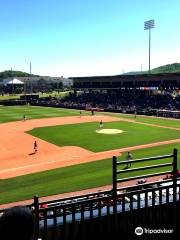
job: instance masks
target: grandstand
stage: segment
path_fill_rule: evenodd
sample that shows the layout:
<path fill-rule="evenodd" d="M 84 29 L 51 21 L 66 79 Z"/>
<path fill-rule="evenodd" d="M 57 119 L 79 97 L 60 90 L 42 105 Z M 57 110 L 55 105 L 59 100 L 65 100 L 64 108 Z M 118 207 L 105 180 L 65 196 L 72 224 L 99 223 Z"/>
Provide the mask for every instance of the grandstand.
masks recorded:
<path fill-rule="evenodd" d="M 113 111 L 133 113 L 135 109 L 141 114 L 146 114 L 160 116 L 180 118 L 180 75 L 179 73 L 165 73 L 163 74 L 152 74 L 130 75 L 109 76 L 95 77 L 80 77 L 74 78 L 74 83 L 75 95 L 77 91 L 81 91 L 84 93 L 80 98 L 84 100 L 88 99 L 89 102 L 93 104 L 102 106 L 108 111 Z M 166 109 L 166 112 L 161 111 Z"/>
<path fill-rule="evenodd" d="M 144 87 L 148 90 L 153 90 L 153 88 L 158 88 L 161 90 L 165 90 L 167 89 L 172 90 L 179 89 L 180 85 L 180 73 L 165 73 L 161 74 L 152 74 L 128 75 L 106 76 L 83 77 L 73 77 L 75 89 L 79 90 L 90 89 L 121 89 L 128 89 L 130 88 L 134 90 L 139 89 Z"/>
<path fill-rule="evenodd" d="M 164 74 L 152 74 L 130 75 L 109 76 L 87 77 L 73 77 L 74 84 L 73 85 L 74 93 L 71 93 L 63 99 L 57 97 L 41 98 L 37 101 L 32 101 L 32 105 L 36 105 L 58 107 L 81 109 L 88 110 L 95 109 L 95 111 L 101 111 L 127 113 L 134 114 L 135 110 L 137 114 L 145 115 L 149 115 L 165 117 L 180 118 L 180 73 L 168 73 Z"/>

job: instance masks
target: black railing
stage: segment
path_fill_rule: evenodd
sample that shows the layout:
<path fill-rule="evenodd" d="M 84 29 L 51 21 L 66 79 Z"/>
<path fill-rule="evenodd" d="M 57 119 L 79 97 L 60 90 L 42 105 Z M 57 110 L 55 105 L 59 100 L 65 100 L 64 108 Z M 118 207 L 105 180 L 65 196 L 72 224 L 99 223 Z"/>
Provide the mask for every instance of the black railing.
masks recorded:
<path fill-rule="evenodd" d="M 122 169 L 117 168 L 123 164 L 130 163 L 130 160 L 118 162 L 115 156 L 113 159 L 113 185 L 112 190 L 91 193 L 74 197 L 67 198 L 50 201 L 40 202 L 37 196 L 34 197 L 34 203 L 28 206 L 34 211 L 36 221 L 35 236 L 35 240 L 42 238 L 43 240 L 72 239 L 92 239 L 96 237 L 103 240 L 108 234 L 112 237 L 112 233 L 126 233 L 134 234 L 134 230 L 130 233 L 130 229 L 135 229 L 136 226 L 161 227 L 170 227 L 175 226 L 179 219 L 177 214 L 180 209 L 180 179 L 177 170 L 177 150 L 174 149 L 173 154 L 148 158 L 131 160 L 132 163 L 146 162 L 156 160 L 172 159 L 172 162 L 150 165 L 138 168 Z M 163 167 L 172 167 L 172 169 L 164 172 L 153 174 L 149 174 L 127 178 L 117 178 L 120 174 L 143 170 L 157 169 Z M 123 181 L 152 176 L 162 175 L 161 179 L 145 182 L 141 184 L 131 182 L 131 186 L 127 187 L 123 187 L 118 185 Z"/>
<path fill-rule="evenodd" d="M 68 226 L 75 223 L 80 223 L 87 222 L 91 220 L 101 222 L 103 218 L 106 218 L 107 224 L 112 225 L 111 221 L 115 221 L 117 215 L 135 211 L 140 210 L 144 213 L 142 221 L 146 224 L 148 217 L 142 210 L 147 211 L 145 210 L 149 208 L 153 209 L 163 205 L 163 206 L 171 204 L 179 201 L 180 197 L 180 183 L 178 182 L 176 186 L 176 190 L 174 191 L 173 183 L 172 179 L 169 179 L 146 184 L 142 187 L 140 186 L 132 186 L 129 188 L 118 188 L 117 193 L 115 199 L 111 192 L 107 193 L 101 192 L 98 196 L 92 195 L 84 196 L 84 200 L 79 200 L 76 198 L 70 200 L 64 200 L 64 199 L 59 202 L 58 201 L 51 203 L 45 202 L 49 206 L 46 208 L 41 208 L 40 203 L 38 205 L 38 209 L 36 209 L 36 213 L 38 212 L 37 218 L 39 223 L 37 231 L 43 239 L 56 239 L 51 236 L 51 238 L 48 237 L 48 232 L 51 231 L 56 235 L 56 229 L 58 226 L 61 231 L 63 227 Z M 123 229 L 123 221 L 117 223 L 113 226 L 114 230 L 112 231 L 116 231 L 119 229 Z M 161 226 L 162 222 L 161 215 L 158 220 L 154 218 L 154 221 Z M 133 220 L 138 222 L 139 216 L 138 214 Z M 76 234 L 72 232 L 71 239 L 74 239 L 73 234 Z M 128 219 L 125 217 L 126 221 L 131 221 Z M 138 188 L 133 190 L 133 187 Z M 117 228 L 114 226 L 117 225 Z M 176 201 L 174 202 L 174 198 Z"/>
<path fill-rule="evenodd" d="M 113 196 L 116 196 L 117 192 L 117 184 L 121 182 L 137 179 L 151 177 L 158 176 L 166 174 L 172 174 L 174 175 L 173 182 L 174 187 L 175 187 L 177 180 L 177 155 L 177 149 L 174 149 L 172 154 L 147 158 L 131 160 L 127 160 L 118 162 L 116 156 L 113 156 L 112 165 L 113 163 L 112 171 L 113 169 L 112 177 L 113 175 Z M 122 173 L 135 172 L 143 170 L 156 169 L 164 167 L 168 167 L 166 166 L 173 166 L 173 169 L 171 170 L 160 172 L 147 174 L 141 175 L 131 176 L 133 177 L 122 178 L 118 179 L 117 176 Z M 172 158 L 172 161 L 168 163 L 157 164 L 151 165 L 135 168 L 126 168 L 126 167 L 122 170 L 118 170 L 117 167 L 121 165 L 127 165 L 132 163 L 132 164 L 136 163 L 153 161 L 155 160 L 170 159 L 168 158 Z"/>

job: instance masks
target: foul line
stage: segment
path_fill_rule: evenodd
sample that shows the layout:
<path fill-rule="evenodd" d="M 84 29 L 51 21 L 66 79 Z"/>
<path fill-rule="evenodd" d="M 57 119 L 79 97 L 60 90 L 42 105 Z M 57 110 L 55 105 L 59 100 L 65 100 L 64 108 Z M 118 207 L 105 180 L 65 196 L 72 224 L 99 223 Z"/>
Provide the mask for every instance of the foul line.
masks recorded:
<path fill-rule="evenodd" d="M 34 164 L 32 164 L 24 166 L 13 168 L 2 170 L 0 170 L 0 173 L 4 173 L 11 172 L 22 169 L 22 170 L 25 169 L 31 168 L 39 166 L 46 165 L 59 162 L 63 162 L 63 161 L 75 159 L 80 158 L 89 157 L 89 158 L 101 155 L 111 154 L 119 152 L 118 153 L 120 154 L 126 151 L 131 150 L 138 150 L 140 149 L 153 147 L 170 144 L 176 143 L 180 142 L 180 139 L 172 139 L 174 140 L 169 140 L 161 142 L 158 142 L 141 145 L 134 146 L 122 148 L 121 149 L 117 149 L 101 152 L 89 154 L 88 155 L 78 156 L 77 155 L 72 157 L 66 158 L 59 160 L 57 160 L 46 162 Z M 97 158 L 96 160 L 102 160 Z M 84 162 L 80 162 L 78 163 L 82 163 Z M 42 171 L 47 171 L 45 170 L 44 170 Z M 67 166 L 69 166 L 68 164 Z M 63 167 L 65 167 L 64 165 Z"/>

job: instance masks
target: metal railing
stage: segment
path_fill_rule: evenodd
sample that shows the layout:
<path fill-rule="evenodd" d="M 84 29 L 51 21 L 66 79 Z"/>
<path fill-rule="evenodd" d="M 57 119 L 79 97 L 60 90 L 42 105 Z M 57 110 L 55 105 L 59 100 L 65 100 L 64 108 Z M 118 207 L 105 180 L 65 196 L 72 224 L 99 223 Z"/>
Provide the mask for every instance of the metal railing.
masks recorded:
<path fill-rule="evenodd" d="M 38 197 L 34 197 L 34 204 L 37 223 L 37 236 L 43 228 L 44 233 L 48 232 L 48 228 L 67 225 L 68 224 L 72 224 L 76 222 L 83 222 L 92 219 L 106 217 L 129 211 L 156 206 L 163 204 L 167 204 L 179 201 L 180 197 L 179 189 L 180 182 L 177 183 L 177 149 L 174 149 L 173 154 L 148 158 L 139 159 L 123 161 L 118 162 L 116 157 L 113 157 L 113 187 L 111 191 L 96 192 L 89 194 L 59 200 L 40 203 Z M 138 185 L 136 184 L 129 187 L 122 187 L 118 188 L 118 183 L 143 178 L 165 175 L 171 175 L 172 179 L 161 180 L 145 183 Z M 151 161 L 158 160 L 171 159 L 173 160 L 170 162 L 150 165 L 137 168 L 123 169 L 119 170 L 118 166 L 131 163 L 149 162 Z M 172 167 L 172 170 L 163 171 L 159 172 L 123 178 L 118 178 L 119 175 L 125 173 L 138 172 L 141 170 L 159 169 L 163 167 Z M 47 234 L 44 234 L 44 239 L 46 239 Z M 42 207 L 46 204 L 45 208 Z"/>
<path fill-rule="evenodd" d="M 113 167 L 112 168 L 113 173 L 112 171 L 113 180 L 112 178 L 113 184 L 113 196 L 116 197 L 117 191 L 117 184 L 121 182 L 138 179 L 143 178 L 158 176 L 168 174 L 173 174 L 173 183 L 174 191 L 176 188 L 177 178 L 177 174 L 176 174 L 178 170 L 177 169 L 177 149 L 174 149 L 172 154 L 160 156 L 153 157 L 140 159 L 130 160 L 122 161 L 118 162 L 116 156 L 113 156 L 112 163 Z M 157 169 L 157 170 L 163 167 L 168 167 L 166 166 L 171 166 L 174 168 L 171 170 L 154 173 L 147 174 L 141 175 L 131 176 L 133 177 L 122 178 L 118 179 L 117 176 L 122 173 L 136 172 L 139 171 L 144 170 Z M 156 164 L 146 166 L 135 168 L 130 168 L 132 169 L 125 168 L 122 170 L 118 170 L 117 167 L 121 165 L 125 165 L 137 163 L 148 162 L 156 160 L 168 159 L 172 157 L 172 161 L 168 163 Z"/>
<path fill-rule="evenodd" d="M 60 227 L 75 223 L 80 223 L 92 220 L 98 219 L 100 222 L 102 218 L 107 217 L 107 222 L 112 220 L 111 216 L 116 216 L 123 213 L 132 212 L 135 210 L 139 210 L 156 207 L 163 205 L 167 205 L 171 203 L 176 203 L 173 201 L 179 201 L 180 197 L 180 179 L 178 182 L 175 191 L 174 190 L 172 178 L 167 180 L 163 180 L 158 182 L 148 183 L 141 186 L 132 186 L 129 188 L 119 188 L 117 191 L 116 197 L 113 196 L 112 192 L 105 192 L 97 193 L 97 195 L 84 195 L 82 199 L 75 198 L 73 199 L 63 199 L 62 201 L 50 202 L 46 202 L 47 207 L 43 208 L 42 203 L 38 203 L 38 198 L 35 197 L 34 201 L 35 211 L 37 221 L 36 236 L 42 235 L 43 239 L 48 239 L 48 229 L 54 229 L 59 226 Z M 123 220 L 119 224 L 118 228 L 123 228 Z M 145 223 L 147 217 L 145 213 L 144 218 Z M 156 222 L 160 223 L 160 218 Z M 167 186 L 162 185 L 167 183 Z M 132 189 L 136 187 L 138 189 Z M 73 232 L 72 234 L 72 240 L 73 238 Z"/>
<path fill-rule="evenodd" d="M 163 213 L 171 214 L 174 220 L 170 219 L 172 223 L 177 222 L 176 216 L 177 210 L 177 203 L 179 210 L 180 190 L 180 179 L 177 173 L 177 149 L 174 149 L 173 154 L 148 158 L 138 159 L 118 162 L 116 157 L 113 157 L 113 179 L 112 190 L 108 191 L 95 192 L 74 197 L 41 202 L 37 196 L 34 197 L 34 201 L 29 207 L 34 211 L 36 222 L 34 239 L 37 240 L 40 236 L 43 240 L 70 239 L 88 239 L 89 234 L 95 231 L 99 231 L 99 236 L 102 237 L 101 235 L 109 232 L 128 231 L 128 224 L 139 224 L 139 214 L 141 214 L 141 219 L 142 223 L 149 223 L 149 218 L 153 216 L 153 222 L 160 224 L 166 220 L 168 221 L 169 216 L 165 216 L 164 218 L 159 217 Z M 146 162 L 157 160 L 163 160 L 165 159 L 172 159 L 172 161 L 167 163 L 159 163 L 137 168 L 138 167 L 127 169 L 118 169 L 118 167 L 124 164 Z M 132 180 L 153 176 L 159 176 L 163 174 L 163 179 L 155 181 L 147 182 L 140 184 L 136 183 L 128 187 L 117 186 L 122 182 Z M 171 170 L 123 178 L 118 178 L 120 174 L 126 173 L 137 172 L 141 170 L 159 169 L 163 167 L 172 167 Z M 164 178 L 165 174 L 169 177 L 166 179 Z M 170 212 L 166 212 L 168 208 Z"/>

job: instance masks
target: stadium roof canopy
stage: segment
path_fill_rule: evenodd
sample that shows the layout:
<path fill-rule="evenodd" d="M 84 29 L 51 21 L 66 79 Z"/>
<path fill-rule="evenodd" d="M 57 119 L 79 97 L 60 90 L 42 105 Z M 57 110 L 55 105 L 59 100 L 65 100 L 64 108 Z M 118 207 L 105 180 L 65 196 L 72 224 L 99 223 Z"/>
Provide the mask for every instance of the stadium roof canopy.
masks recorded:
<path fill-rule="evenodd" d="M 173 87 L 180 88 L 180 73 L 164 73 L 162 74 L 149 74 L 127 75 L 105 76 L 80 77 L 73 77 L 74 83 L 74 88 L 77 89 L 116 89 L 124 87 L 147 87 L 145 86 L 158 87 L 162 86 L 165 87 Z"/>
<path fill-rule="evenodd" d="M 93 82 L 94 81 L 143 81 L 160 80 L 180 80 L 180 73 L 163 73 L 159 74 L 138 74 L 132 75 L 134 74 L 128 75 L 124 74 L 124 75 L 104 76 L 96 76 L 78 77 L 72 77 L 73 80 L 78 82 L 87 81 L 85 82 L 89 81 Z"/>

